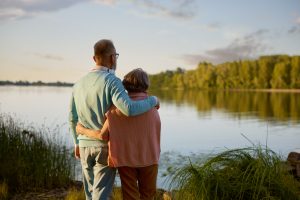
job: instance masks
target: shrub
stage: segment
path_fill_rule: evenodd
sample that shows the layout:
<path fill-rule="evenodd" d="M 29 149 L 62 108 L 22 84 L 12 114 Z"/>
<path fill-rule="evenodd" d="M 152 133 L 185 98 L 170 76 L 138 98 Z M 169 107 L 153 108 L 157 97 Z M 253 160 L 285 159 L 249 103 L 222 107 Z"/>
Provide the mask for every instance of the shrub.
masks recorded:
<path fill-rule="evenodd" d="M 5 180 L 8 186 L 9 190 L 13 192 L 31 190 L 36 190 L 40 188 L 52 188 L 65 186 L 74 178 L 74 159 L 72 159 L 69 151 L 66 146 L 62 145 L 59 139 L 55 137 L 55 133 L 47 133 L 47 129 L 37 130 L 31 127 L 31 130 L 25 129 L 21 123 L 17 123 L 12 117 L 5 115 L 0 115 L 0 182 Z"/>
<path fill-rule="evenodd" d="M 250 200 L 267 199 L 287 199 L 291 200 L 295 199 L 299 199 L 299 183 L 288 173 L 287 166 L 283 163 L 281 158 L 274 152 L 269 149 L 259 147 L 256 147 L 228 150 L 208 159 L 200 165 L 191 163 L 188 165 L 180 169 L 171 177 L 170 190 L 177 190 L 176 195 L 178 199 L 199 199 L 203 200 L 220 199 L 224 200 L 229 199 L 242 200 L 252 199 Z"/>

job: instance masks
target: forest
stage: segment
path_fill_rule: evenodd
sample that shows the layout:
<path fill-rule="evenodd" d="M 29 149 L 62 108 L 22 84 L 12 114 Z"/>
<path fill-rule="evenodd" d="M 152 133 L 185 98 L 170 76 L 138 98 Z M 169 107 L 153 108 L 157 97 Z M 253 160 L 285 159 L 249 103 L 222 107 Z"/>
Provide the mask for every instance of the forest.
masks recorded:
<path fill-rule="evenodd" d="M 168 70 L 157 74 L 149 75 L 151 85 L 151 89 L 231 89 L 300 89 L 300 56 L 276 55 L 269 56 L 262 56 L 255 60 L 241 60 L 232 62 L 228 62 L 216 65 L 206 62 L 200 62 L 196 69 L 186 70 L 179 67 L 175 71 Z"/>

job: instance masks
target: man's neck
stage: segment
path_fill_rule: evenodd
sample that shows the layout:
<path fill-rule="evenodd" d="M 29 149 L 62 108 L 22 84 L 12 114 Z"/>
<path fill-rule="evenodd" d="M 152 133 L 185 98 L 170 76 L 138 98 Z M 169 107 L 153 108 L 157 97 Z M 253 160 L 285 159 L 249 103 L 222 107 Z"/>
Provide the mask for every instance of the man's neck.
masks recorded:
<path fill-rule="evenodd" d="M 92 71 L 97 70 L 104 70 L 111 73 L 115 74 L 115 70 L 114 70 L 102 65 L 98 65 L 96 64 L 94 68 L 93 67 Z"/>
<path fill-rule="evenodd" d="M 103 64 L 96 64 L 94 68 L 97 69 L 101 69 L 103 67 L 107 67 L 105 68 L 111 69 L 111 67 L 107 65 Z"/>

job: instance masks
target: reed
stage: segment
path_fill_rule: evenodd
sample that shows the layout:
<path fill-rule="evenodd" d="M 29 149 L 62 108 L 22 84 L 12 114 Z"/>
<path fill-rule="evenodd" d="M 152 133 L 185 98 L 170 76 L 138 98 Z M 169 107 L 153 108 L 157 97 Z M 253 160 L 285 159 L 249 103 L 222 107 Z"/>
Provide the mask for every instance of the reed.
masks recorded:
<path fill-rule="evenodd" d="M 74 178 L 74 159 L 71 158 L 71 154 L 65 145 L 62 145 L 62 140 L 58 137 L 58 133 L 49 133 L 49 129 L 45 128 L 39 130 L 32 128 L 27 128 L 22 124 L 13 119 L 11 116 L 0 114 L 0 182 L 4 182 L 7 184 L 9 192 L 18 192 L 31 190 L 36 190 L 48 188 L 62 187 L 68 185 Z"/>
<path fill-rule="evenodd" d="M 252 199 L 250 200 L 271 199 L 287 199 L 291 200 L 295 199 L 299 199 L 299 192 L 300 184 L 288 173 L 287 166 L 282 162 L 282 158 L 274 152 L 267 148 L 263 148 L 260 146 L 254 146 L 254 147 L 229 150 L 223 152 L 208 159 L 201 164 L 195 164 L 191 163 L 183 168 L 178 169 L 176 173 L 170 178 L 170 190 L 175 191 L 175 199 L 198 200 L 211 200 L 219 199 L 226 200 L 228 199 L 242 200 Z"/>
<path fill-rule="evenodd" d="M 83 190 L 79 190 L 75 188 L 73 188 L 69 190 L 67 196 L 63 199 L 68 200 L 85 200 L 85 195 Z"/>
<path fill-rule="evenodd" d="M 6 183 L 7 182 L 4 182 L 0 183 L 0 199 L 4 200 L 8 198 L 8 187 Z"/>
<path fill-rule="evenodd" d="M 85 195 L 83 189 L 73 188 L 69 190 L 67 196 L 63 199 L 68 200 L 85 200 Z M 111 198 L 109 199 L 114 200 L 121 200 L 123 199 L 122 196 L 121 188 L 119 187 L 114 187 L 112 193 Z"/>

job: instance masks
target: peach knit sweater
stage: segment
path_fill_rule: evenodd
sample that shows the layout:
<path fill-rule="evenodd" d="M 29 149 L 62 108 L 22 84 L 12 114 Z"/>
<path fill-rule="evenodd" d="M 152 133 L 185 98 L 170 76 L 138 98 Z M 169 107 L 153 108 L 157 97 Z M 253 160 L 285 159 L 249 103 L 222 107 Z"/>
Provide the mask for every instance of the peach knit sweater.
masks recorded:
<path fill-rule="evenodd" d="M 108 162 L 109 166 L 114 167 L 128 166 L 129 167 L 142 167 L 149 166 L 154 164 L 158 164 L 160 153 L 160 141 L 161 123 L 160 118 L 156 107 L 147 112 L 137 116 L 127 117 L 123 115 L 120 111 L 115 108 L 111 108 L 106 114 L 108 122 L 109 136 L 109 153 Z M 129 95 L 132 100 L 139 100 L 147 98 L 147 93 L 130 93 Z"/>

